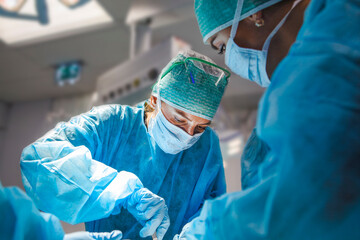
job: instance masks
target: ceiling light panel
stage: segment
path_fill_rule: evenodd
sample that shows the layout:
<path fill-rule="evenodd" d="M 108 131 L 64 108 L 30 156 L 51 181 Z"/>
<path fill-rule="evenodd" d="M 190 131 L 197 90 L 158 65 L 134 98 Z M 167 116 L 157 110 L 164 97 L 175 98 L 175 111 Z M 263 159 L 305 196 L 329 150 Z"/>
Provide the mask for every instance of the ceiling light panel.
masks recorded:
<path fill-rule="evenodd" d="M 50 40 L 96 29 L 113 23 L 111 16 L 107 13 L 97 1 L 93 0 L 76 9 L 71 9 L 58 0 L 46 0 L 49 18 L 49 24 L 45 25 L 41 25 L 38 21 L 10 18 L 0 16 L 0 39 L 9 45 L 25 45 Z M 19 12 L 20 15 L 37 16 L 38 15 L 35 7 L 35 0 L 27 0 L 26 2 Z"/>

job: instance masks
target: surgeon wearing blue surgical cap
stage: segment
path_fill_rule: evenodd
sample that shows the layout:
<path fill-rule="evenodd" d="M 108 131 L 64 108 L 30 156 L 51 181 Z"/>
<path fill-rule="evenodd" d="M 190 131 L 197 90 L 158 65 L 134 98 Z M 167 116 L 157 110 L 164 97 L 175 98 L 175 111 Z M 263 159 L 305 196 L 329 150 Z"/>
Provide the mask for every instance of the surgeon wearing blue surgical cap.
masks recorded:
<path fill-rule="evenodd" d="M 224 93 L 230 72 L 217 66 L 207 57 L 189 50 L 180 53 L 164 68 L 153 90 L 150 100 L 135 107 L 120 105 L 111 105 L 96 107 L 87 113 L 74 117 L 68 122 L 62 122 L 40 139 L 24 149 L 21 158 L 21 167 L 24 187 L 39 209 L 53 214 L 62 220 L 73 224 L 84 222 L 88 232 L 110 232 L 114 230 L 121 230 L 125 239 L 151 238 L 155 232 L 158 239 L 170 239 L 181 230 L 183 226 L 198 214 L 205 200 L 222 195 L 226 189 L 224 172 L 218 137 L 209 126 Z"/>
<path fill-rule="evenodd" d="M 270 164 L 272 168 L 259 168 L 260 180 L 243 191 L 224 195 L 216 199 L 206 201 L 200 215 L 184 227 L 183 232 L 174 239 L 356 239 L 360 239 L 360 117 L 360 0 L 311 0 L 305 12 L 304 19 L 299 32 L 285 23 L 278 36 L 274 36 L 272 42 L 285 57 L 271 60 L 279 62 L 272 73 L 271 68 L 267 67 L 267 74 L 271 75 L 271 82 L 260 103 L 257 124 L 258 137 L 270 147 L 261 165 Z M 288 51 L 283 51 L 281 47 L 286 45 L 287 41 L 275 45 L 275 40 L 281 39 L 281 35 L 293 38 L 294 30 L 296 39 Z M 306 2 L 302 1 L 291 11 L 296 15 L 298 9 L 304 8 Z M 239 0 L 240 11 L 245 2 L 256 3 L 261 1 Z M 290 13 L 287 18 L 289 22 L 297 18 Z M 259 29 L 268 22 L 258 21 Z M 226 45 L 226 54 L 234 48 Z M 267 61 L 269 62 L 271 43 L 268 52 Z M 252 23 L 249 18 L 244 24 Z M 246 28 L 249 32 L 243 31 L 251 35 L 250 28 Z M 287 1 L 292 8 L 293 1 Z M 263 16 L 264 20 L 266 11 L 262 11 Z M 204 4 L 213 2 L 204 0 Z M 245 42 L 236 42 L 241 46 Z M 241 28 L 239 23 L 238 33 Z"/>

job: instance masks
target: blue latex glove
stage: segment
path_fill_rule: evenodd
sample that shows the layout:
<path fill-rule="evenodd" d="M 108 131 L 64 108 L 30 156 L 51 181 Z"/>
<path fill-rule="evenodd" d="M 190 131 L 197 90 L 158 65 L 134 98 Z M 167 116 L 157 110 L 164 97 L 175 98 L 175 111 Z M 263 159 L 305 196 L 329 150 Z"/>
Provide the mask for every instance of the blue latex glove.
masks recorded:
<path fill-rule="evenodd" d="M 197 234 L 190 231 L 191 225 L 200 220 L 201 223 L 203 223 L 203 220 L 199 218 L 196 218 L 193 220 L 194 221 L 189 223 L 184 226 L 181 233 L 174 236 L 173 240 L 190 240 L 201 239 L 201 238 L 203 234 L 199 234 L 198 237 L 200 238 L 197 238 Z M 199 228 L 202 230 L 203 230 L 203 227 Z"/>
<path fill-rule="evenodd" d="M 162 240 L 166 232 L 170 225 L 170 221 L 168 213 L 168 209 L 165 203 L 164 199 L 154 194 L 146 188 L 142 188 L 130 196 L 124 205 L 124 206 L 144 227 L 141 229 L 140 234 L 141 237 L 145 237 L 153 235 L 156 232 L 158 240 Z"/>
<path fill-rule="evenodd" d="M 64 240 L 95 240 L 93 239 L 100 240 L 121 240 L 122 238 L 122 232 L 118 230 L 115 230 L 111 232 L 103 232 L 99 233 L 95 232 L 87 232 L 85 231 L 77 232 L 65 235 Z"/>

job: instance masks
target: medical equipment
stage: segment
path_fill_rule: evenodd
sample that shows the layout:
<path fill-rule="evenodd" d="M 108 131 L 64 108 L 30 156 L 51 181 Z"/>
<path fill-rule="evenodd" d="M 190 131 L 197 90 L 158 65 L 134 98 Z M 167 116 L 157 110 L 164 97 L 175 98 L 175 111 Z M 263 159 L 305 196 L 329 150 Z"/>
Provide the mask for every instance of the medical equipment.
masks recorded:
<path fill-rule="evenodd" d="M 149 50 L 140 54 L 129 60 L 109 70 L 100 76 L 97 83 L 97 105 L 110 103 L 114 103 L 134 105 L 135 104 L 149 98 L 152 90 L 152 85 L 155 84 L 162 69 L 180 50 L 190 49 L 190 45 L 180 39 L 175 37 L 171 37 L 155 46 Z"/>

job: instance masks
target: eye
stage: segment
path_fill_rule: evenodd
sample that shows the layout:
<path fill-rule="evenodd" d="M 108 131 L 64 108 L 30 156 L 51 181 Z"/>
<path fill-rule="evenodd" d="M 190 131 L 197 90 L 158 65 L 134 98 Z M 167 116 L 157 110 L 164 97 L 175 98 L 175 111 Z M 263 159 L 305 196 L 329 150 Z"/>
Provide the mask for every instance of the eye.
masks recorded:
<path fill-rule="evenodd" d="M 180 123 L 184 122 L 178 118 L 179 117 L 174 116 L 175 121 L 179 123 Z"/>
<path fill-rule="evenodd" d="M 197 126 L 197 132 L 201 132 L 205 131 L 206 127 L 201 126 Z"/>
<path fill-rule="evenodd" d="M 220 55 L 224 53 L 226 50 L 226 45 L 225 44 L 221 44 L 219 48 L 218 54 L 220 54 Z"/>

